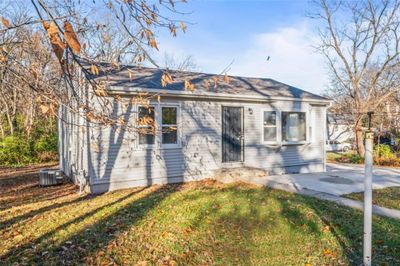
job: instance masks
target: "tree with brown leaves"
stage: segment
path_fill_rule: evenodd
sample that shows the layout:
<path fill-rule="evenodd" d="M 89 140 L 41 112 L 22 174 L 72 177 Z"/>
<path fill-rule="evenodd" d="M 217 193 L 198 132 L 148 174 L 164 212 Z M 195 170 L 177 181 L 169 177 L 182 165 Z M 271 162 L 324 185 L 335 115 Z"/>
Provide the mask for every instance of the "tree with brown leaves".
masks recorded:
<path fill-rule="evenodd" d="M 333 1 L 321 0 L 317 2 L 318 12 L 311 16 L 321 21 L 320 36 L 320 44 L 319 49 L 326 58 L 332 78 L 332 85 L 328 93 L 335 102 L 336 111 L 351 116 L 354 122 L 354 128 L 356 137 L 357 151 L 362 157 L 365 153 L 363 141 L 362 123 L 367 112 L 378 110 L 394 97 L 397 97 L 400 91 L 400 77 L 399 73 L 400 61 L 400 0 L 384 0 L 374 1 L 370 0 L 358 1 Z"/>

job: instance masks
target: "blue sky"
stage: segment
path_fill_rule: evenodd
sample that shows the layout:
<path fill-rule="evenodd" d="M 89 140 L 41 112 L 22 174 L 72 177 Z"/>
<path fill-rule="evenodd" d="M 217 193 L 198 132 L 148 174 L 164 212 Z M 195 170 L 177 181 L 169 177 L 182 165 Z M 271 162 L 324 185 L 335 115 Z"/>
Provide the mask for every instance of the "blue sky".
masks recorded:
<path fill-rule="evenodd" d="M 237 75 L 273 78 L 315 93 L 322 93 L 328 83 L 327 71 L 323 57 L 317 53 L 313 47 L 318 44 L 318 37 L 316 33 L 316 22 L 305 15 L 314 7 L 308 0 L 246 0 L 189 0 L 187 4 L 180 6 L 179 10 L 192 13 L 178 17 L 190 22 L 186 34 L 180 34 L 175 39 L 166 32 L 159 32 L 159 44 L 160 52 L 154 56 L 162 64 L 166 53 L 178 59 L 189 55 L 193 57 L 200 71 L 212 73 L 220 73 L 233 59 L 234 61 L 228 74 Z M 269 55 L 271 60 L 266 61 Z"/>

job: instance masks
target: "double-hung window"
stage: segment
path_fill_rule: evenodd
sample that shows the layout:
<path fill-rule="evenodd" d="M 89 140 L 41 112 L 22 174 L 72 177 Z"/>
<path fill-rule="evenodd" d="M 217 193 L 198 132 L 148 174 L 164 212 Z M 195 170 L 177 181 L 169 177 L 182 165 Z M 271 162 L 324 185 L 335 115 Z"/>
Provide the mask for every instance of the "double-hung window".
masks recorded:
<path fill-rule="evenodd" d="M 276 142 L 277 140 L 277 112 L 275 111 L 264 111 L 263 114 L 263 138 L 264 142 Z"/>
<path fill-rule="evenodd" d="M 167 107 L 161 107 L 162 120 L 161 118 L 162 138 L 162 144 L 178 144 L 178 127 L 177 122 L 178 112 L 178 108 L 176 107 Z"/>
<path fill-rule="evenodd" d="M 301 142 L 306 141 L 306 113 L 304 112 L 282 112 L 281 116 L 282 118 L 282 126 L 281 124 L 282 130 L 282 141 L 285 142 Z"/>
<path fill-rule="evenodd" d="M 159 104 L 152 106 L 138 106 L 138 117 L 137 121 L 138 131 L 138 143 L 141 147 L 155 145 L 166 148 L 176 148 L 180 142 L 179 136 L 180 130 L 178 126 L 179 122 L 179 105 L 165 105 Z"/>
<path fill-rule="evenodd" d="M 155 108 L 152 106 L 147 107 L 141 106 L 139 106 L 138 111 L 138 122 L 139 144 L 142 145 L 151 145 L 155 144 Z"/>

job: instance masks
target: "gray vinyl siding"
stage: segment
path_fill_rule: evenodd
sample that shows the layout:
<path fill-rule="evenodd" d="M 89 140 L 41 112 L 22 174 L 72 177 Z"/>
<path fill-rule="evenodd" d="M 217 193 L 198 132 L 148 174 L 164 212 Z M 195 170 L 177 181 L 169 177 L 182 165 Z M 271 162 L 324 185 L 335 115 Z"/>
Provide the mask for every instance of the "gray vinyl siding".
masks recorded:
<path fill-rule="evenodd" d="M 308 168 L 323 171 L 325 154 L 324 152 L 325 132 L 325 107 L 314 107 L 306 103 L 303 103 L 294 105 L 289 102 L 278 102 L 278 103 L 263 105 L 252 105 L 248 107 L 253 109 L 253 116 L 245 112 L 245 150 L 246 166 L 268 169 L 273 174 L 277 174 L 289 172 L 308 172 Z M 264 143 L 262 139 L 263 129 L 262 113 L 264 110 L 289 111 L 304 111 L 308 117 L 307 131 L 309 140 L 305 144 L 287 145 L 273 145 Z"/>
<path fill-rule="evenodd" d="M 58 139 L 59 159 L 60 169 L 76 183 L 77 183 L 76 176 L 80 170 L 88 174 L 87 143 L 87 133 L 86 135 L 87 126 L 86 121 L 76 113 L 71 112 L 68 108 L 61 106 L 59 110 L 58 129 L 59 141 Z"/>
<path fill-rule="evenodd" d="M 180 148 L 164 148 L 157 145 L 151 148 L 142 148 L 137 144 L 137 132 L 113 127 L 89 127 L 85 134 L 91 144 L 76 151 L 77 155 L 83 157 L 80 168 L 88 167 L 92 192 L 99 192 L 132 186 L 140 186 L 158 183 L 178 182 L 211 177 L 214 171 L 222 167 L 248 166 L 267 169 L 271 173 L 306 172 L 323 171 L 325 158 L 324 147 L 326 128 L 325 124 L 326 106 L 313 106 L 305 102 L 295 103 L 288 101 L 280 101 L 272 103 L 241 103 L 214 101 L 176 100 L 170 99 L 169 102 L 180 105 L 180 122 L 178 128 L 181 139 Z M 262 115 L 263 109 L 280 110 L 303 110 L 307 112 L 311 135 L 307 144 L 274 146 L 263 143 L 262 138 L 263 130 Z M 241 164 L 222 164 L 221 159 L 221 109 L 222 105 L 242 106 L 244 110 L 245 161 Z M 116 115 L 122 115 L 129 119 L 136 119 L 136 106 L 124 107 L 124 100 L 116 105 Z M 71 159 L 65 147 L 60 149 L 62 170 L 68 171 L 71 163 L 78 165 L 75 159 Z M 71 145 L 67 141 L 65 136 L 70 131 L 80 137 L 79 130 L 61 124 L 61 146 Z"/>

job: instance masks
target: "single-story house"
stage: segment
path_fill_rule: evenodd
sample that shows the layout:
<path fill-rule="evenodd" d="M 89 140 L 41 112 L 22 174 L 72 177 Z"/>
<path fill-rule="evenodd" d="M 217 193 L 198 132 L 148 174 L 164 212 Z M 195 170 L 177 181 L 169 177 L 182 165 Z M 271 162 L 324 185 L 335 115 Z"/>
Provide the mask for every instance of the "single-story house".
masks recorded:
<path fill-rule="evenodd" d="M 133 66 L 121 66 L 116 69 L 104 64 L 99 67 L 100 73 L 91 77 L 96 80 L 105 82 L 107 89 L 107 96 L 111 102 L 113 115 L 134 122 L 146 117 L 154 118 L 156 130 L 151 133 L 141 130 L 130 130 L 120 126 L 98 126 L 65 107 L 60 107 L 59 122 L 59 140 L 60 166 L 62 171 L 76 182 L 82 184 L 93 193 L 97 193 L 129 187 L 189 181 L 212 177 L 216 170 L 227 168 L 250 167 L 264 169 L 270 174 L 301 173 L 325 171 L 326 112 L 330 100 L 271 79 L 218 75 L 179 71 L 169 71 L 173 81 L 163 88 L 161 81 L 164 71 L 159 69 Z M 144 106 L 136 99 L 140 95 L 157 95 L 161 97 L 153 97 L 149 106 Z M 92 102 L 97 96 L 91 95 L 85 98 Z M 82 89 L 82 94 L 88 94 L 89 90 Z M 185 80 L 189 82 L 185 89 Z"/>

